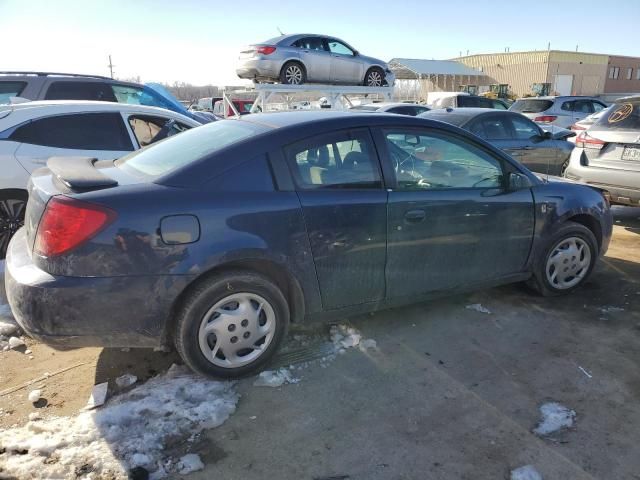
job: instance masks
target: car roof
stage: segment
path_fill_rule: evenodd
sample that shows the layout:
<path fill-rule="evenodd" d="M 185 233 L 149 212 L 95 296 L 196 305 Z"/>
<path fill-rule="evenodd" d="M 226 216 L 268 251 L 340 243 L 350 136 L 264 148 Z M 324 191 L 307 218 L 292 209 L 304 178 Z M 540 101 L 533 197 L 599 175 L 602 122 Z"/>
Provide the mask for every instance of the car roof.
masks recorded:
<path fill-rule="evenodd" d="M 429 119 L 431 118 L 447 122 L 459 126 L 465 124 L 473 118 L 483 115 L 497 114 L 502 115 L 521 115 L 517 113 L 504 110 L 488 108 L 471 107 L 469 108 L 455 108 L 433 109 L 419 115 L 423 118 Z"/>
<path fill-rule="evenodd" d="M 597 98 L 592 96 L 578 95 L 559 95 L 557 96 L 548 96 L 530 97 L 526 97 L 518 99 L 515 101 L 526 100 L 547 100 L 551 101 L 561 99 L 589 99 L 600 100 Z"/>
<path fill-rule="evenodd" d="M 381 108 L 384 107 L 407 106 L 423 106 L 416 103 L 394 102 L 375 102 L 371 103 L 364 103 L 356 106 L 371 107 L 377 107 Z"/>
<path fill-rule="evenodd" d="M 32 115 L 39 116 L 50 114 L 76 113 L 85 112 L 116 112 L 135 113 L 153 115 L 159 115 L 172 117 L 192 126 L 198 126 L 200 123 L 182 114 L 169 110 L 157 107 L 129 104 L 113 102 L 70 100 L 46 100 L 42 101 L 33 101 L 0 105 L 0 112 L 6 112 L 7 110 L 18 113 L 22 113 L 26 116 Z"/>

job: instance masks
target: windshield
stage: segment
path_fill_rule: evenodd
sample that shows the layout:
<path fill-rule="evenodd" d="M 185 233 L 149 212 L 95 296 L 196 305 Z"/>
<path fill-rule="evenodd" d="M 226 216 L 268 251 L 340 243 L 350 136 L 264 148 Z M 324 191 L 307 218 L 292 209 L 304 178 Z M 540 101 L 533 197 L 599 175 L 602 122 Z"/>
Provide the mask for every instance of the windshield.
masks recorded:
<path fill-rule="evenodd" d="M 262 132 L 262 128 L 247 122 L 234 121 L 215 122 L 195 128 L 123 157 L 115 162 L 116 166 L 134 174 L 153 177 L 157 177 L 196 161 L 226 147 Z"/>
<path fill-rule="evenodd" d="M 520 99 L 515 102 L 510 108 L 509 110 L 518 112 L 523 113 L 539 113 L 549 109 L 553 105 L 553 101 L 544 99 Z"/>
<path fill-rule="evenodd" d="M 630 102 L 626 103 L 616 104 L 613 106 L 595 122 L 594 126 L 606 129 L 625 130 L 640 130 L 640 102 Z"/>

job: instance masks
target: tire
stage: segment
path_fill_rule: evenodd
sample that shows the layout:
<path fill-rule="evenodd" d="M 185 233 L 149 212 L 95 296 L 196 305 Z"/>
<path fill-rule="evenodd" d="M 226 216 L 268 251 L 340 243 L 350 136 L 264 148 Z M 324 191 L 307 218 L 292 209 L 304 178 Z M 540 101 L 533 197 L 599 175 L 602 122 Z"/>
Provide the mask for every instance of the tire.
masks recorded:
<path fill-rule="evenodd" d="M 238 271 L 210 278 L 197 286 L 187 295 L 177 315 L 175 334 L 176 349 L 183 360 L 193 371 L 209 377 L 233 378 L 247 376 L 260 370 L 275 354 L 287 332 L 290 316 L 288 304 L 280 289 L 268 279 L 257 273 Z M 221 312 L 228 311 L 235 314 L 225 314 Z"/>
<path fill-rule="evenodd" d="M 598 256 L 598 243 L 592 231 L 580 224 L 568 221 L 559 228 L 549 240 L 542 252 L 535 261 L 533 277 L 528 284 L 544 296 L 555 296 L 569 293 L 582 285 L 592 272 Z"/>
<path fill-rule="evenodd" d="M 28 193 L 23 190 L 12 189 L 0 191 L 0 260 L 5 259 L 8 245 L 11 238 L 19 228 L 23 226 L 24 222 L 26 205 L 28 198 Z"/>
<path fill-rule="evenodd" d="M 370 87 L 380 87 L 384 86 L 385 82 L 385 76 L 384 72 L 381 68 L 377 67 L 372 67 L 366 72 L 364 80 L 363 85 Z"/>
<path fill-rule="evenodd" d="M 305 83 L 307 79 L 305 67 L 301 63 L 294 61 L 289 61 L 282 67 L 279 78 L 281 84 L 297 85 L 301 85 Z"/>

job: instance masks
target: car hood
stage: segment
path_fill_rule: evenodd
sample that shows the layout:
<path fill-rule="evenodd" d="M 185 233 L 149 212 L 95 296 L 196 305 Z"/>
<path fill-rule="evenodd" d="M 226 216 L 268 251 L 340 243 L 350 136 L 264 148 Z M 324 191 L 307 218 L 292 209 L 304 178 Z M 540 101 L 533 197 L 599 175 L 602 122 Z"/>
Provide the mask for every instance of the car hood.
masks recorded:
<path fill-rule="evenodd" d="M 204 115 L 199 115 L 200 112 L 191 112 L 183 105 L 163 86 L 157 83 L 148 83 L 143 86 L 143 90 L 148 90 L 153 92 L 157 95 L 162 96 L 165 101 L 170 105 L 170 110 L 180 113 L 201 123 L 207 123 L 213 121 L 213 119 Z"/>
<path fill-rule="evenodd" d="M 387 69 L 389 68 L 387 62 L 384 61 L 376 58 L 367 56 L 360 54 L 359 54 L 357 58 L 363 61 L 368 63 L 381 65 L 383 68 Z"/>

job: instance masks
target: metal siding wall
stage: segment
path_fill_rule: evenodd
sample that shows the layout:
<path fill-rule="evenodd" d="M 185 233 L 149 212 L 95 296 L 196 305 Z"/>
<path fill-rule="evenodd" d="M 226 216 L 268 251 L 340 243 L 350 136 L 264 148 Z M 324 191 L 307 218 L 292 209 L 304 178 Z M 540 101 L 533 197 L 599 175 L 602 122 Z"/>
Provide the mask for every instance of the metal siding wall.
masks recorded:
<path fill-rule="evenodd" d="M 470 67 L 480 69 L 489 77 L 489 83 L 505 83 L 510 85 L 511 91 L 519 96 L 531 93 L 531 84 L 536 83 L 542 83 L 546 81 L 549 52 L 545 51 L 538 52 L 520 52 L 469 56 L 460 58 L 456 60 Z"/>

